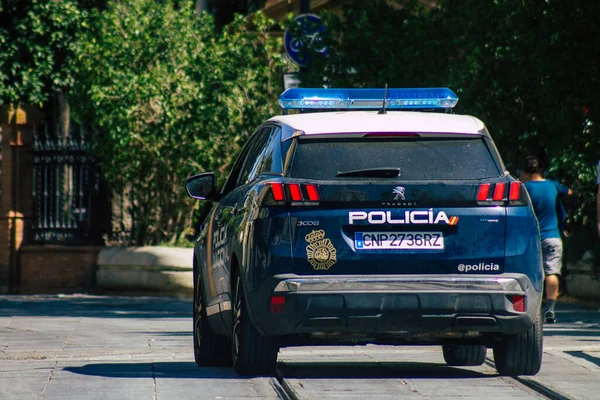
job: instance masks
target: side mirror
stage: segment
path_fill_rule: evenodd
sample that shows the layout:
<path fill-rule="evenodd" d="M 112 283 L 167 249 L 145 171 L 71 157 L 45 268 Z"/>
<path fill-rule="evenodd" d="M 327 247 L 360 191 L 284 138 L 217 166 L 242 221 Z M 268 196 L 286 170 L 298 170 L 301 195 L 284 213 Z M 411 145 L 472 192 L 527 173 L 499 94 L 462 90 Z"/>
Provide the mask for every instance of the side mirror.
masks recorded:
<path fill-rule="evenodd" d="M 207 200 L 218 201 L 218 195 L 216 192 L 216 181 L 215 174 L 211 172 L 208 172 L 192 176 L 186 179 L 185 186 L 186 191 L 189 196 L 195 199 L 202 200 Z"/>

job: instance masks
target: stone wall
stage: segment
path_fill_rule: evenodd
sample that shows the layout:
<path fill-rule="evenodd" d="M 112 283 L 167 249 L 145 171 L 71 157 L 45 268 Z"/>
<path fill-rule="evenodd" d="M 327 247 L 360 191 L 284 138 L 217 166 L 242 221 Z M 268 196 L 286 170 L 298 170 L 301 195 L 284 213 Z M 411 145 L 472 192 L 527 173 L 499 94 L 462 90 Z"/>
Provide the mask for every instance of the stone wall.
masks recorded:
<path fill-rule="evenodd" d="M 115 291 L 169 293 L 175 293 L 190 294 L 193 290 L 193 249 L 189 248 L 159 247 L 106 247 L 101 250 L 98 257 L 96 277 L 98 289 L 102 291 Z"/>
<path fill-rule="evenodd" d="M 96 269 L 98 255 L 102 247 L 98 246 L 71 246 L 49 245 L 23 245 L 19 251 L 20 265 L 20 276 L 19 289 L 20 293 L 62 293 L 87 292 L 96 290 Z"/>
<path fill-rule="evenodd" d="M 594 258 L 591 252 L 587 251 L 584 255 L 581 260 L 576 263 L 567 265 L 568 274 L 566 278 L 566 284 L 567 292 L 570 296 L 581 299 L 588 300 L 600 301 L 600 268 L 597 268 L 594 264 Z"/>

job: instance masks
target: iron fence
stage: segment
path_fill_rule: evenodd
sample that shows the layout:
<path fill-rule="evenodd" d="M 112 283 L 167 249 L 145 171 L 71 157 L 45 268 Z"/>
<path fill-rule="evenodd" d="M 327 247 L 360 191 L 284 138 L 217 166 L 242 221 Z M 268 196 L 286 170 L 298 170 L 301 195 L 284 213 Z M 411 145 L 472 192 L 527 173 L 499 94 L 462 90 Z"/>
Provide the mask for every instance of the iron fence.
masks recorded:
<path fill-rule="evenodd" d="M 59 129 L 51 131 L 46 123 L 36 132 L 33 147 L 33 213 L 29 239 L 30 243 L 54 243 L 67 244 L 98 243 L 102 241 L 104 226 L 101 220 L 104 207 L 100 185 L 100 174 L 96 159 L 91 152 L 91 145 L 89 137 L 80 124 L 71 130 L 65 138 L 58 135 Z"/>

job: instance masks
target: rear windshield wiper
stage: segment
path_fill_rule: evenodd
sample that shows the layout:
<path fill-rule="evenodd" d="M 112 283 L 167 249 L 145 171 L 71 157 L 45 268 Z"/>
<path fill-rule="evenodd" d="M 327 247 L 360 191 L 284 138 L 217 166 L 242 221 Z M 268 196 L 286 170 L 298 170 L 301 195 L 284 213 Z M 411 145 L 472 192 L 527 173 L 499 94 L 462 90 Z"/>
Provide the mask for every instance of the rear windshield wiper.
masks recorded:
<path fill-rule="evenodd" d="M 400 168 L 372 168 L 370 169 L 364 169 L 338 172 L 336 177 L 360 177 L 383 178 L 397 178 L 400 174 Z"/>

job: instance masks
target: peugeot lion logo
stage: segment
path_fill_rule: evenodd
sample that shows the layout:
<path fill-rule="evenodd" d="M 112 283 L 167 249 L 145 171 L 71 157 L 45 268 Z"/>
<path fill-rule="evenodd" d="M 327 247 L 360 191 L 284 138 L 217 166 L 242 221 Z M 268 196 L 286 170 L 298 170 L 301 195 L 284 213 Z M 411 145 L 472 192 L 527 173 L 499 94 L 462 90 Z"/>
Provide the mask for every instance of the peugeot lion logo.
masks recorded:
<path fill-rule="evenodd" d="M 394 188 L 393 192 L 395 195 L 394 200 L 405 200 L 405 194 L 404 196 L 405 190 L 405 188 L 401 186 L 397 186 L 399 187 Z"/>

